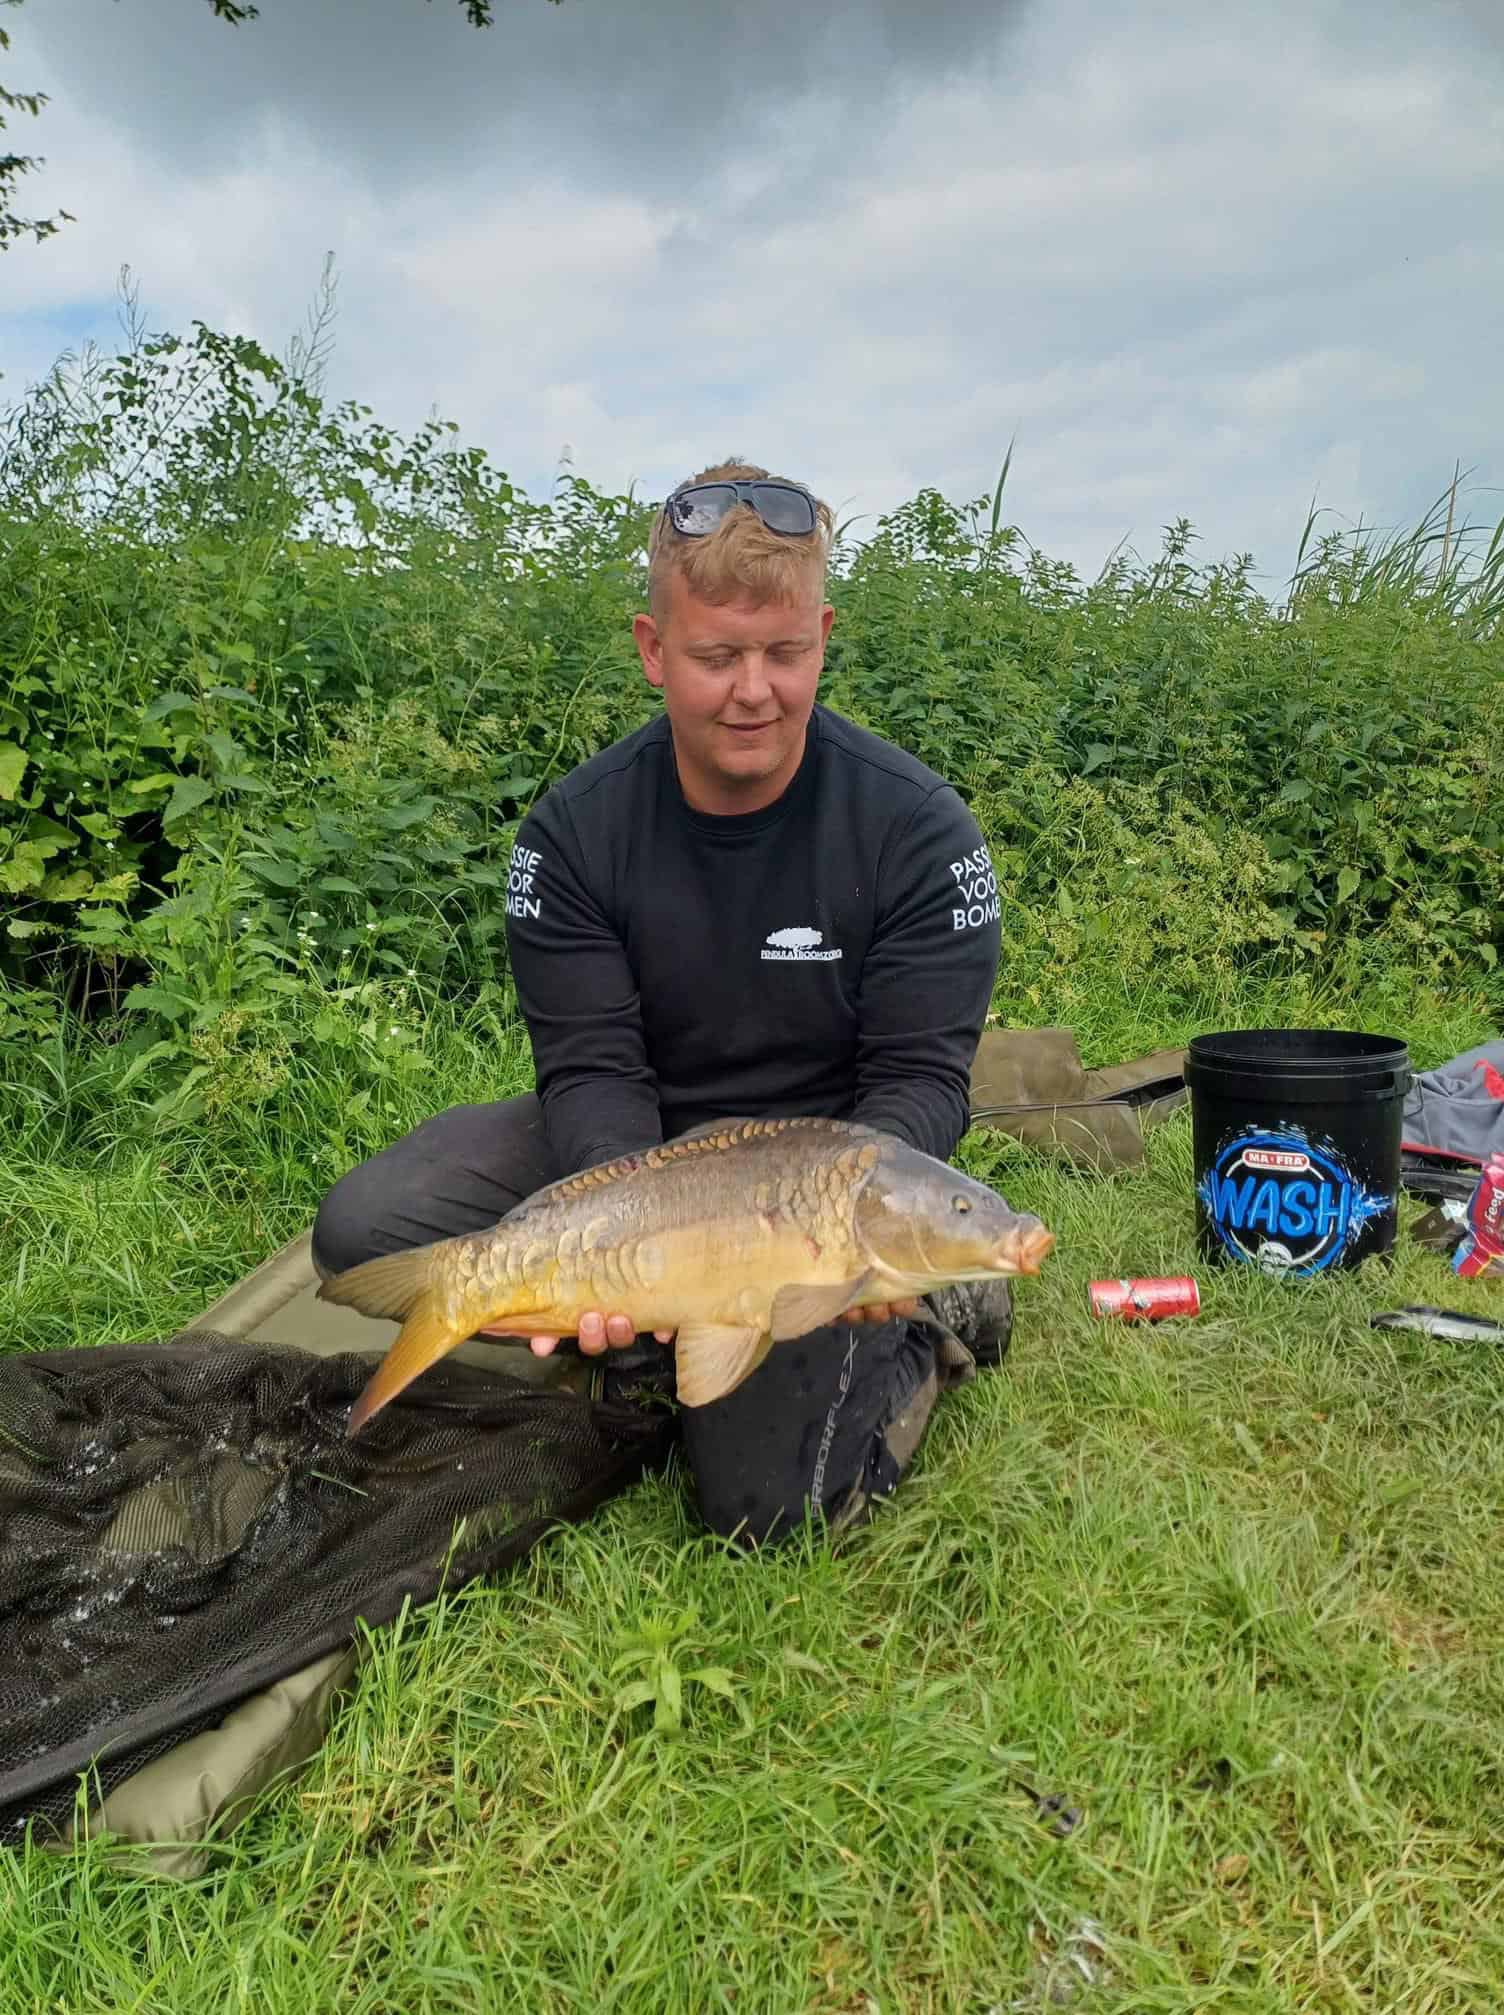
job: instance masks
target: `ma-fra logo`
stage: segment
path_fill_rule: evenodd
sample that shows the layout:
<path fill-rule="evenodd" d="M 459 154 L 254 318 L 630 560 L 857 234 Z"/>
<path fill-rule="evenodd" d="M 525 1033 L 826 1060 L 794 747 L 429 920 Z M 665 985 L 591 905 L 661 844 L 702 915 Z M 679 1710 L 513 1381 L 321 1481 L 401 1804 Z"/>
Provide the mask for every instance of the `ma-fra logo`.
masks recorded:
<path fill-rule="evenodd" d="M 1315 1274 L 1334 1264 L 1373 1218 L 1392 1208 L 1394 1199 L 1367 1191 L 1336 1153 L 1313 1144 L 1297 1132 L 1285 1134 L 1256 1130 L 1243 1132 L 1223 1144 L 1197 1190 L 1219 1243 L 1237 1258 L 1284 1273 Z"/>
<path fill-rule="evenodd" d="M 823 933 L 810 926 L 780 928 L 768 934 L 761 952 L 762 959 L 772 961 L 829 961 L 841 959 L 842 953 L 839 947 L 823 948 Z"/>

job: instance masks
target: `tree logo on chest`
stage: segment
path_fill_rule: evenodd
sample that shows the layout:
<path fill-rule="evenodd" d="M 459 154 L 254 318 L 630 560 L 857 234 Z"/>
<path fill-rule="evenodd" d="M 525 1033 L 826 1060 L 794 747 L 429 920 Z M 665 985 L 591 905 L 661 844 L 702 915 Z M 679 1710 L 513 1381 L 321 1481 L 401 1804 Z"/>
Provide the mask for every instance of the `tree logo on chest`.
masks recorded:
<path fill-rule="evenodd" d="M 839 947 L 824 948 L 823 932 L 808 926 L 783 927 L 769 933 L 761 950 L 761 958 L 766 961 L 830 961 L 840 959 L 843 953 Z"/>

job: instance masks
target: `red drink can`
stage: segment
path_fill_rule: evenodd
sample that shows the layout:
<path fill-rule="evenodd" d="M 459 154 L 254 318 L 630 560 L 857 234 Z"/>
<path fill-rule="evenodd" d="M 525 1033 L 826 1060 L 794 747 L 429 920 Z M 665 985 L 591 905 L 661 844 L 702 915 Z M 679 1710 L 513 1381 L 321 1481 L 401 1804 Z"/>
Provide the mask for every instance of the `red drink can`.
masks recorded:
<path fill-rule="evenodd" d="M 1155 1320 L 1178 1316 L 1193 1316 L 1201 1312 L 1198 1283 L 1190 1276 L 1100 1280 L 1089 1283 L 1089 1306 L 1096 1317 L 1118 1316 L 1126 1320 Z"/>

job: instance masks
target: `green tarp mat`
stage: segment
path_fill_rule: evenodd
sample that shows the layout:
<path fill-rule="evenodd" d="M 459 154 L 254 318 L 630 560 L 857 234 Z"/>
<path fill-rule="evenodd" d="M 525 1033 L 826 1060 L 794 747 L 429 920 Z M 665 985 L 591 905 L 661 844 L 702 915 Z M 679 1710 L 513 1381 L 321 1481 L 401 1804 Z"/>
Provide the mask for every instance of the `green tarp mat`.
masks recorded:
<path fill-rule="evenodd" d="M 472 1340 L 434 1367 L 351 1441 L 343 1430 L 348 1407 L 397 1329 L 318 1301 L 306 1235 L 275 1255 L 176 1336 L 156 1343 L 0 1355 L 0 1844 L 32 1838 L 65 1848 L 81 1829 L 138 1843 L 158 1874 L 187 1876 L 207 1867 L 209 1836 L 226 1834 L 270 1781 L 312 1755 L 357 1667 L 362 1623 L 376 1629 L 440 1589 L 512 1566 L 558 1521 L 583 1518 L 668 1453 L 673 1416 L 593 1397 L 597 1366 L 573 1353 L 537 1360 L 524 1345 Z"/>

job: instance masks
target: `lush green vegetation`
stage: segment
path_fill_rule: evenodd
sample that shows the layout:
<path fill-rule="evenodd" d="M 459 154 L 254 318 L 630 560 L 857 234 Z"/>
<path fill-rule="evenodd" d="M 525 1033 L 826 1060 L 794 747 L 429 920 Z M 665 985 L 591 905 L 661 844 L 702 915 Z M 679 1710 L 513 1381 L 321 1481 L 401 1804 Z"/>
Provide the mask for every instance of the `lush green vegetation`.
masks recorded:
<path fill-rule="evenodd" d="M 849 1545 L 744 1561 L 699 1534 L 675 1474 L 649 1482 L 499 1586 L 466 1590 L 387 1635 L 314 1767 L 268 1797 L 201 1882 L 141 1883 L 104 1848 L 0 1857 L 1 2009 L 703 2009 L 830 2011 L 1045 2008 L 1047 1966 L 1085 1957 L 1091 2010 L 1496 2010 L 1504 1993 L 1497 1841 L 1503 1824 L 1498 1362 L 1478 1349 L 1368 1329 L 1380 1300 L 1498 1306 L 1405 1238 L 1396 1271 L 1301 1288 L 1204 1274 L 1204 1317 L 1155 1332 L 1092 1323 L 1083 1288 L 1094 1274 L 1192 1271 L 1189 1129 L 1172 1121 L 1136 1176 L 1087 1182 L 975 1133 L 964 1157 L 1059 1228 L 1058 1256 L 1025 1293 L 1010 1365 L 949 1400 L 891 1510 Z M 165 1334 L 305 1222 L 332 1176 L 441 1104 L 521 1088 L 528 1055 L 507 987 L 499 891 L 513 825 L 539 788 L 655 706 L 630 644 L 647 507 L 568 477 L 539 502 L 437 425 L 405 438 L 318 394 L 319 329 L 286 361 L 202 328 L 57 377 L 10 412 L 0 444 L 0 1345 L 14 1349 Z M 1239 1021 L 1383 1027 L 1434 1063 L 1504 1024 L 1498 953 L 1504 784 L 1498 709 L 1504 550 L 1435 519 L 1400 540 L 1308 540 L 1297 587 L 1276 606 L 1253 593 L 1251 563 L 1198 567 L 1184 526 L 1157 557 L 1079 583 L 1005 523 L 1002 491 L 961 507 L 927 492 L 840 552 L 827 698 L 935 763 L 967 790 L 993 846 L 1006 905 L 999 1016 L 1075 1026 L 1093 1063 Z M 732 1694 L 687 1684 L 676 1735 L 623 1689 L 713 1666 Z M 1082 1810 L 1064 1838 L 1039 1819 L 1031 1790 Z"/>
<path fill-rule="evenodd" d="M 317 394 L 320 330 L 286 362 L 201 327 L 188 338 L 138 336 L 124 355 L 55 377 L 11 411 L 0 444 L 0 1036 L 25 1040 L 82 1020 L 161 1092 L 213 1086 L 194 1048 L 223 1043 L 272 1056 L 311 1016 L 331 1031 L 405 982 L 430 1011 L 504 998 L 499 883 L 514 822 L 538 788 L 656 706 L 629 639 L 649 507 L 567 477 L 540 503 L 437 423 L 400 439 L 362 407 L 329 408 Z M 1289 605 L 1271 606 L 1251 589 L 1252 562 L 1196 567 L 1183 525 L 1152 564 L 1119 560 L 1088 585 L 1038 554 L 1004 518 L 997 497 L 961 507 L 925 492 L 840 553 L 827 697 L 944 770 L 969 794 L 993 846 L 1009 906 L 999 1001 L 1006 1012 L 1070 1006 L 1087 969 L 1182 992 L 1253 973 L 1323 974 L 1328 983 L 1421 968 L 1449 987 L 1486 977 L 1497 956 L 1504 761 L 1498 718 L 1504 535 L 1486 549 L 1435 522 L 1391 543 L 1313 539 Z"/>

